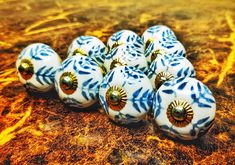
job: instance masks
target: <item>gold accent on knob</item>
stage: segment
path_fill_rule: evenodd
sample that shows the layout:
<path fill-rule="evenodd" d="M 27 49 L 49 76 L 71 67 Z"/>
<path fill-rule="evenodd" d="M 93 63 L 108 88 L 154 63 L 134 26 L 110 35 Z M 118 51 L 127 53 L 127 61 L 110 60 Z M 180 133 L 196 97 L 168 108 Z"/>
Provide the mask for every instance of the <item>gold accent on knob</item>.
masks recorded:
<path fill-rule="evenodd" d="M 166 52 L 164 50 L 158 49 L 159 50 L 155 50 L 151 55 L 151 62 L 152 62 L 160 55 L 166 55 Z"/>
<path fill-rule="evenodd" d="M 120 58 L 116 58 L 118 59 L 113 60 L 110 66 L 110 70 L 111 70 L 119 66 L 126 66 L 127 65 L 125 61 Z"/>
<path fill-rule="evenodd" d="M 168 72 L 162 72 L 158 73 L 155 79 L 155 85 L 156 89 L 160 88 L 161 85 L 166 81 L 168 81 L 174 78 L 174 76 Z"/>
<path fill-rule="evenodd" d="M 193 117 L 193 110 L 191 106 L 188 102 L 181 100 L 174 100 L 174 101 L 170 103 L 167 109 L 167 116 L 169 120 L 174 126 L 179 127 L 184 127 L 188 125 L 192 121 Z"/>
<path fill-rule="evenodd" d="M 30 79 L 33 75 L 34 73 L 34 68 L 32 62 L 28 59 L 23 59 L 20 64 L 18 68 L 18 70 L 22 78 L 26 80 Z"/>
<path fill-rule="evenodd" d="M 155 41 L 153 40 L 155 39 L 151 38 L 147 40 L 144 47 L 144 50 L 146 50 L 151 43 Z"/>
<path fill-rule="evenodd" d="M 74 50 L 73 55 L 73 56 L 77 54 L 84 55 L 82 56 L 87 56 L 87 54 L 80 48 L 78 48 Z"/>
<path fill-rule="evenodd" d="M 123 44 L 124 43 L 118 41 L 116 42 L 112 45 L 111 49 L 113 49 Z"/>
<path fill-rule="evenodd" d="M 105 76 L 107 72 L 107 70 L 103 65 L 99 65 L 101 71 L 103 76 Z"/>
<path fill-rule="evenodd" d="M 60 87 L 62 91 L 66 94 L 70 95 L 70 94 L 74 93 L 77 88 L 78 81 L 77 80 L 76 76 L 74 75 L 70 72 L 66 72 L 62 74 L 60 78 Z"/>
<path fill-rule="evenodd" d="M 106 100 L 108 105 L 111 109 L 115 111 L 119 111 L 123 109 L 125 107 L 127 100 L 127 95 L 125 91 L 121 88 L 116 86 L 111 86 L 113 87 L 110 87 L 106 93 Z"/>

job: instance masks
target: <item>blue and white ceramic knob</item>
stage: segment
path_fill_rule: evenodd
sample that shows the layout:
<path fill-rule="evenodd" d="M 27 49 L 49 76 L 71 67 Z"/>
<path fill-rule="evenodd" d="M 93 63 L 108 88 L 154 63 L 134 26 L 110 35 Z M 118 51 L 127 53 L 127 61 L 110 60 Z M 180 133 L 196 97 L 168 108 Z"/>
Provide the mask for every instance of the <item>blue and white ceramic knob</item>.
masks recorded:
<path fill-rule="evenodd" d="M 149 44 L 149 45 L 145 52 L 145 56 L 148 62 L 148 64 L 152 62 L 159 54 L 162 54 L 172 56 L 178 56 L 178 57 L 182 56 L 186 56 L 186 51 L 184 47 L 180 41 L 174 40 L 176 41 L 164 41 L 166 42 L 159 41 L 155 41 Z"/>
<path fill-rule="evenodd" d="M 173 41 L 177 40 L 177 39 L 173 31 L 168 27 L 164 25 L 156 25 L 151 27 L 150 27 L 146 30 L 143 32 L 142 37 L 142 38 L 144 42 L 145 48 L 146 50 L 149 45 L 149 44 L 157 40 L 160 41 L 164 42 L 170 40 L 175 40 Z"/>
<path fill-rule="evenodd" d="M 152 105 L 153 89 L 151 83 L 148 78 L 143 72 L 138 69 L 134 67 L 128 66 L 122 66 L 114 69 L 109 72 L 104 78 L 100 86 L 99 95 L 100 101 L 102 106 L 109 118 L 118 123 L 127 124 L 137 122 L 143 119 L 150 109 Z"/>
<path fill-rule="evenodd" d="M 175 57 L 163 55 L 159 56 L 151 63 L 151 64 L 148 71 L 148 76 L 151 82 L 154 89 L 158 89 L 165 81 L 168 81 L 178 77 L 195 77 L 196 75 L 195 69 L 194 68 L 190 61 L 188 60 L 184 57 Z"/>
<path fill-rule="evenodd" d="M 107 55 L 104 64 L 105 69 L 106 67 L 106 71 L 109 71 L 113 69 L 118 66 L 133 66 L 139 69 L 144 72 L 148 71 L 148 67 L 146 59 L 142 51 L 134 49 L 136 47 L 131 44 L 123 44 L 111 50 Z"/>
<path fill-rule="evenodd" d="M 135 46 L 135 48 L 139 50 L 144 52 L 144 44 L 142 39 L 134 32 L 130 30 L 123 30 L 119 31 L 115 33 L 108 39 L 107 44 L 107 45 L 109 49 L 110 50 L 119 46 L 119 45 L 126 44 L 131 44 Z"/>
<path fill-rule="evenodd" d="M 35 43 L 30 45 L 23 49 L 21 53 L 20 53 L 16 62 L 16 67 L 19 79 L 22 84 L 28 89 L 32 91 L 42 92 L 46 92 L 50 90 L 54 85 L 54 76 L 57 69 L 60 65 L 61 64 L 61 60 L 57 53 L 49 46 L 45 44 L 41 43 Z"/>
<path fill-rule="evenodd" d="M 106 55 L 108 51 L 107 47 L 105 45 L 102 41 L 97 38 L 93 36 L 80 36 L 73 40 L 71 44 L 68 49 L 68 57 L 71 57 L 77 54 L 78 55 L 88 56 L 89 57 L 96 61 L 101 67 L 103 63 Z"/>
<path fill-rule="evenodd" d="M 73 57 L 66 59 L 56 73 L 55 78 L 55 87 L 58 93 L 60 98 L 67 104 L 73 107 L 83 108 L 88 107 L 95 103 L 97 101 L 98 95 L 99 86 L 102 81 L 103 77 L 102 72 L 100 68 L 96 62 L 90 58 L 85 56 L 73 56 Z"/>
<path fill-rule="evenodd" d="M 160 128 L 170 136 L 185 140 L 192 140 L 197 138 L 205 134 L 212 125 L 214 120 L 216 109 L 216 105 L 215 100 L 210 90 L 201 82 L 193 78 L 188 77 L 186 78 L 178 78 L 164 83 L 155 94 L 153 101 L 153 107 L 154 119 Z"/>

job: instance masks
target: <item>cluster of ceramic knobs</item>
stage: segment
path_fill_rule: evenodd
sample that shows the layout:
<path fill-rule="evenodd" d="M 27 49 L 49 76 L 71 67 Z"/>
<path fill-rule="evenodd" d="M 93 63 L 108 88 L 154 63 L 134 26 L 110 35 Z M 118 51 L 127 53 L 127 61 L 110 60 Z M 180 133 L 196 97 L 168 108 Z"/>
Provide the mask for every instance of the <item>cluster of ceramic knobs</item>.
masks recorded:
<path fill-rule="evenodd" d="M 128 30 L 122 30 L 115 33 L 108 39 L 107 46 L 98 38 L 91 36 L 81 36 L 73 40 L 68 50 L 68 57 L 61 64 L 61 60 L 57 53 L 49 46 L 41 43 L 32 44 L 28 46 L 19 54 L 16 65 L 20 81 L 24 84 L 27 89 L 39 92 L 46 92 L 54 87 L 58 93 L 59 97 L 67 104 L 74 107 L 83 108 L 90 106 L 99 100 L 101 105 L 107 116 L 115 122 L 123 124 L 138 122 L 143 119 L 148 113 L 152 113 L 154 120 L 161 129 L 166 133 L 171 136 L 186 140 L 190 140 L 195 139 L 206 133 L 211 126 L 214 120 L 216 107 L 215 100 L 210 90 L 201 82 L 195 78 L 196 74 L 193 65 L 185 58 L 186 54 L 185 48 L 177 39 L 174 33 L 169 27 L 162 25 L 156 25 L 145 30 L 141 37 L 132 31 Z"/>

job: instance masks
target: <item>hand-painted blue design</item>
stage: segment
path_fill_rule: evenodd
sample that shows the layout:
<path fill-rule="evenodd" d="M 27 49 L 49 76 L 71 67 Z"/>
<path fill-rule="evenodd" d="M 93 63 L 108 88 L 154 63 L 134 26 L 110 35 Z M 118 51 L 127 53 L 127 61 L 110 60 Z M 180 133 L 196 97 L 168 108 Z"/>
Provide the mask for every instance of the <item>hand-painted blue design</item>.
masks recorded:
<path fill-rule="evenodd" d="M 91 74 L 91 71 L 96 71 L 98 64 L 94 63 L 96 62 L 91 59 L 87 57 L 82 57 L 78 60 L 80 61 L 74 60 L 73 67 L 73 68 L 77 73 L 82 75 Z M 79 65 L 79 69 L 78 67 Z"/>
<path fill-rule="evenodd" d="M 77 38 L 76 41 L 78 45 L 86 45 L 90 43 L 93 38 L 92 36 L 81 36 Z"/>
<path fill-rule="evenodd" d="M 68 67 L 68 65 L 70 65 L 73 60 L 72 58 L 69 58 L 65 60 L 62 64 L 62 65 L 59 70 L 61 71 L 62 70 Z"/>
<path fill-rule="evenodd" d="M 197 103 L 199 107 L 211 108 L 211 103 L 215 103 L 215 102 L 214 98 L 213 98 L 211 93 L 207 87 L 198 82 L 197 84 L 197 88 L 196 90 L 194 86 L 191 86 L 191 97 L 193 100 L 193 102 L 191 104 Z M 201 101 L 204 100 L 204 102 Z"/>
<path fill-rule="evenodd" d="M 126 80 L 127 80 L 129 81 L 125 81 L 125 83 L 121 86 L 124 86 L 127 82 L 130 86 L 131 85 L 136 82 L 140 82 L 143 77 L 144 79 L 145 74 L 140 70 L 134 67 L 130 66 L 125 66 L 123 71 L 123 75 Z"/>
<path fill-rule="evenodd" d="M 57 69 L 55 69 L 52 67 L 48 68 L 45 66 L 44 66 L 39 69 L 38 70 L 35 74 L 36 75 L 36 79 L 40 84 L 44 85 L 45 83 L 49 85 L 53 83 L 54 83 L 54 78 L 56 70 Z"/>
<path fill-rule="evenodd" d="M 37 60 L 41 60 L 44 58 L 42 57 L 50 56 L 50 54 L 55 54 L 55 52 L 48 46 L 44 44 L 35 44 L 35 46 L 34 47 L 30 47 L 30 55 L 31 59 Z"/>
<path fill-rule="evenodd" d="M 111 41 L 115 42 L 119 41 L 122 36 L 122 35 L 124 31 L 119 31 L 115 33 L 114 33 L 111 38 Z"/>
<path fill-rule="evenodd" d="M 109 111 L 107 103 L 105 99 L 102 95 L 99 95 L 99 97 L 100 103 L 103 108 L 108 115 L 109 113 Z"/>
<path fill-rule="evenodd" d="M 112 82 L 113 78 L 115 72 L 113 70 L 109 72 L 108 71 L 108 75 L 107 73 L 103 80 L 101 84 L 100 83 L 100 88 L 107 88 L 105 87 L 110 86 L 108 85 Z"/>
<path fill-rule="evenodd" d="M 153 112 L 154 118 L 157 118 L 159 115 L 161 111 L 162 107 L 161 108 L 162 99 L 158 91 L 155 95 L 153 101 L 154 99 L 153 103 L 153 107 L 154 113 Z"/>
<path fill-rule="evenodd" d="M 166 125 L 160 125 L 159 127 L 163 130 L 164 130 L 170 134 L 168 135 L 173 135 L 174 134 L 175 135 L 180 138 L 181 137 L 182 137 L 180 133 L 173 128 L 173 126 L 170 127 Z M 173 134 L 171 134 L 172 132 Z"/>
<path fill-rule="evenodd" d="M 142 110 L 147 111 L 152 107 L 153 91 L 148 89 L 149 90 L 147 90 L 141 94 L 143 87 L 142 87 L 138 89 L 132 94 L 132 98 L 129 100 L 132 102 L 133 106 L 135 109 L 136 110 L 137 110 L 140 114 Z"/>
<path fill-rule="evenodd" d="M 192 124 L 192 128 L 193 127 L 190 131 L 190 135 L 194 137 L 195 135 L 196 137 L 196 130 L 194 129 L 199 128 L 200 128 L 206 125 L 207 123 L 203 125 L 202 124 L 206 122 L 210 117 L 207 117 L 203 118 L 197 121 L 196 123 Z M 212 123 L 210 122 L 209 122 L 210 124 Z M 201 126 L 201 127 L 198 126 L 202 125 Z"/>
<path fill-rule="evenodd" d="M 83 82 L 81 90 L 82 90 L 81 93 L 86 100 L 91 100 L 89 99 L 95 100 L 97 97 L 99 87 L 99 83 L 98 81 L 94 82 L 92 82 L 93 78 L 91 78 Z"/>

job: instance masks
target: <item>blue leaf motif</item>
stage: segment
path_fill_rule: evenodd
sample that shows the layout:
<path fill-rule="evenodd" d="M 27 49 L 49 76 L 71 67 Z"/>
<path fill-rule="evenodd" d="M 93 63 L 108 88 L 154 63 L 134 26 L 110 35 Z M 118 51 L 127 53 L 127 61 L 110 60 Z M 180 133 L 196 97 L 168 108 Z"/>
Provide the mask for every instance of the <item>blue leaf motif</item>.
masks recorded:
<path fill-rule="evenodd" d="M 184 82 L 178 86 L 179 91 L 180 90 L 183 90 L 187 84 L 187 82 Z"/>
<path fill-rule="evenodd" d="M 171 94 L 175 92 L 174 91 L 170 89 L 166 89 L 168 90 L 163 90 L 161 91 L 167 94 Z"/>

